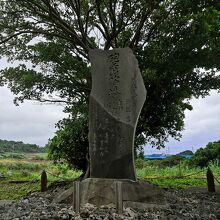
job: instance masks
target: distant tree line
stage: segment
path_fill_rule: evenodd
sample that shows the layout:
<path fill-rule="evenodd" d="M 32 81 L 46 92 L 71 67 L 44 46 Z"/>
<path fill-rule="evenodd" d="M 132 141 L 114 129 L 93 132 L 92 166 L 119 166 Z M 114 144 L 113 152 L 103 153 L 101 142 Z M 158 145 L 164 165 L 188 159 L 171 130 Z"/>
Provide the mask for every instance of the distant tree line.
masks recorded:
<path fill-rule="evenodd" d="M 10 152 L 19 153 L 38 153 L 45 152 L 45 148 L 39 147 L 38 145 L 34 144 L 26 144 L 21 141 L 13 141 L 1 140 L 0 138 L 0 153 Z"/>

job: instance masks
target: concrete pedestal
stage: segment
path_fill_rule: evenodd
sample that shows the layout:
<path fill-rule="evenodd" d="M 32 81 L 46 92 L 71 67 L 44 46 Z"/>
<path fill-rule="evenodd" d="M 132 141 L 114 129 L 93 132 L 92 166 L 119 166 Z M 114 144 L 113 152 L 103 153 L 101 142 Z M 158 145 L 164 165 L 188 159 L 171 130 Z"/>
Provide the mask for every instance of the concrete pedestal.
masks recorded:
<path fill-rule="evenodd" d="M 164 196 L 164 190 L 160 188 L 146 183 L 129 180 L 109 179 L 93 178 L 89 178 L 80 182 L 80 200 L 81 206 L 87 203 L 93 204 L 97 206 L 114 204 L 115 206 L 116 200 L 116 188 L 115 186 L 117 181 L 122 181 L 122 194 L 123 206 L 126 207 L 138 208 L 143 209 L 156 206 L 167 206 L 166 200 Z M 72 198 L 73 187 L 64 192 L 55 199 L 54 202 L 61 202 L 65 200 L 70 202 Z"/>

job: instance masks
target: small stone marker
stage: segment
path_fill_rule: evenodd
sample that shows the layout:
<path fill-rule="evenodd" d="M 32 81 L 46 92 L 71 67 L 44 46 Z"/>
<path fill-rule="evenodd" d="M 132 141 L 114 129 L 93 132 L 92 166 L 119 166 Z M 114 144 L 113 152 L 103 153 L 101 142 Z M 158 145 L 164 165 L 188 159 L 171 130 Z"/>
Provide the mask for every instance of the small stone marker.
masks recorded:
<path fill-rule="evenodd" d="M 134 163 L 134 139 L 137 121 L 146 97 L 146 91 L 142 77 L 138 66 L 138 62 L 130 48 L 125 48 L 121 49 L 116 49 L 107 51 L 95 49 L 90 51 L 89 55 L 91 63 L 92 83 L 92 90 L 90 95 L 89 114 L 89 143 L 90 165 L 90 178 L 101 178 L 124 179 L 136 180 L 136 177 Z"/>
<path fill-rule="evenodd" d="M 122 187 L 122 182 L 120 181 L 116 181 L 115 185 L 116 189 L 115 188 L 116 198 L 116 210 L 118 214 L 122 214 L 123 212 L 123 202 Z"/>
<path fill-rule="evenodd" d="M 215 187 L 214 176 L 210 168 L 208 166 L 206 177 L 207 175 L 207 180 L 208 192 L 215 192 Z"/>
<path fill-rule="evenodd" d="M 43 192 L 47 191 L 47 175 L 45 170 L 43 170 L 41 174 L 41 192 Z"/>
<path fill-rule="evenodd" d="M 74 183 L 73 181 L 73 210 L 77 213 L 81 212 L 80 211 L 80 183 L 79 181 L 75 181 Z"/>

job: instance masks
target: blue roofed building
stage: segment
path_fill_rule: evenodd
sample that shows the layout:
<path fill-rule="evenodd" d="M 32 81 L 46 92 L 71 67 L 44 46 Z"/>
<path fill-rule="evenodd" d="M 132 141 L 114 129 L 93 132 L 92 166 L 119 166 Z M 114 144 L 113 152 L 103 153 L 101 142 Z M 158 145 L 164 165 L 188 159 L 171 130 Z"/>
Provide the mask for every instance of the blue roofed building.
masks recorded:
<path fill-rule="evenodd" d="M 151 155 L 144 155 L 145 160 L 146 159 L 153 160 L 158 160 L 165 159 L 171 156 L 175 156 L 173 155 L 159 154 L 153 154 Z M 191 158 L 193 155 L 189 154 L 177 154 L 177 156 L 180 156 L 187 159 Z"/>
<path fill-rule="evenodd" d="M 164 159 L 170 157 L 168 155 L 160 154 L 153 154 L 151 155 L 144 155 L 144 157 L 145 159 L 156 160 Z"/>

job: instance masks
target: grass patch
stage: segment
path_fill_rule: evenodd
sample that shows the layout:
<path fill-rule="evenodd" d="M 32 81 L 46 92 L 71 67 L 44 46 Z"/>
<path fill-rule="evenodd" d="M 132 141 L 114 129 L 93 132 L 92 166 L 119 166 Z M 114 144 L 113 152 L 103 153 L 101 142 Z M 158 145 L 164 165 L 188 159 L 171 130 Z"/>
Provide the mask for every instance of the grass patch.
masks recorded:
<path fill-rule="evenodd" d="M 62 164 L 54 165 L 51 161 L 47 160 L 47 155 L 44 153 L 39 153 L 35 154 L 24 154 L 24 158 L 17 158 L 5 157 L 0 159 L 0 174 L 6 177 L 0 180 L 0 199 L 18 199 L 23 196 L 30 192 L 36 191 L 40 189 L 40 175 L 43 169 L 47 174 L 49 184 L 55 181 L 60 180 L 70 180 L 79 177 L 82 173 L 81 171 L 73 170 L 68 168 L 67 164 Z M 143 161 L 143 163 L 139 161 L 137 171 L 136 169 L 138 178 L 142 180 L 161 187 L 166 188 L 180 189 L 193 186 L 206 186 L 206 169 L 195 168 L 191 168 L 181 163 L 179 165 L 171 167 L 158 166 L 158 163 Z M 216 178 L 220 181 L 220 168 L 214 164 L 210 164 L 210 167 L 214 174 Z M 15 184 L 9 182 L 13 180 L 27 180 L 31 181 L 36 180 L 36 184 L 32 182 Z M 217 181 L 216 180 L 216 185 L 220 185 Z"/>
<path fill-rule="evenodd" d="M 40 187 L 39 183 L 27 183 L 11 184 L 7 181 L 0 181 L 1 188 L 0 191 L 0 200 L 15 200 L 21 198 L 21 197 L 26 195 L 29 193 L 34 191 L 38 191 L 40 188 Z"/>
<path fill-rule="evenodd" d="M 73 179 L 80 176 L 83 172 L 75 170 L 71 170 L 64 164 L 54 165 L 51 161 L 47 160 L 46 154 L 42 153 L 38 154 L 25 154 L 25 159 L 9 158 L 4 158 L 0 159 L 0 174 L 6 178 L 0 180 L 0 200 L 5 199 L 18 199 L 30 192 L 37 191 L 40 189 L 40 175 L 43 169 L 47 172 L 48 184 L 58 180 L 66 180 Z M 37 181 L 36 183 L 31 182 L 25 183 L 19 183 L 17 184 L 9 182 L 14 180 Z M 38 157 L 38 159 L 35 158 Z"/>
<path fill-rule="evenodd" d="M 193 186 L 205 186 L 207 185 L 206 180 L 206 173 L 207 169 L 205 168 L 201 169 L 197 167 L 193 168 L 191 168 L 183 164 L 171 167 L 163 167 L 153 166 L 152 164 L 148 166 L 145 164 L 147 166 L 137 169 L 137 175 L 139 179 L 143 180 L 155 185 L 165 188 L 169 188 L 178 189 L 185 188 Z M 220 167 L 219 167 L 214 164 L 210 164 L 210 167 L 213 172 L 214 176 L 217 178 L 219 182 L 215 181 L 215 185 L 219 185 L 220 180 Z"/>
<path fill-rule="evenodd" d="M 164 188 L 181 189 L 193 186 L 206 186 L 206 184 L 207 184 L 205 179 L 201 179 L 187 178 L 177 179 L 179 178 L 175 179 L 156 179 L 148 180 L 149 183 L 160 186 L 160 187 Z"/>

